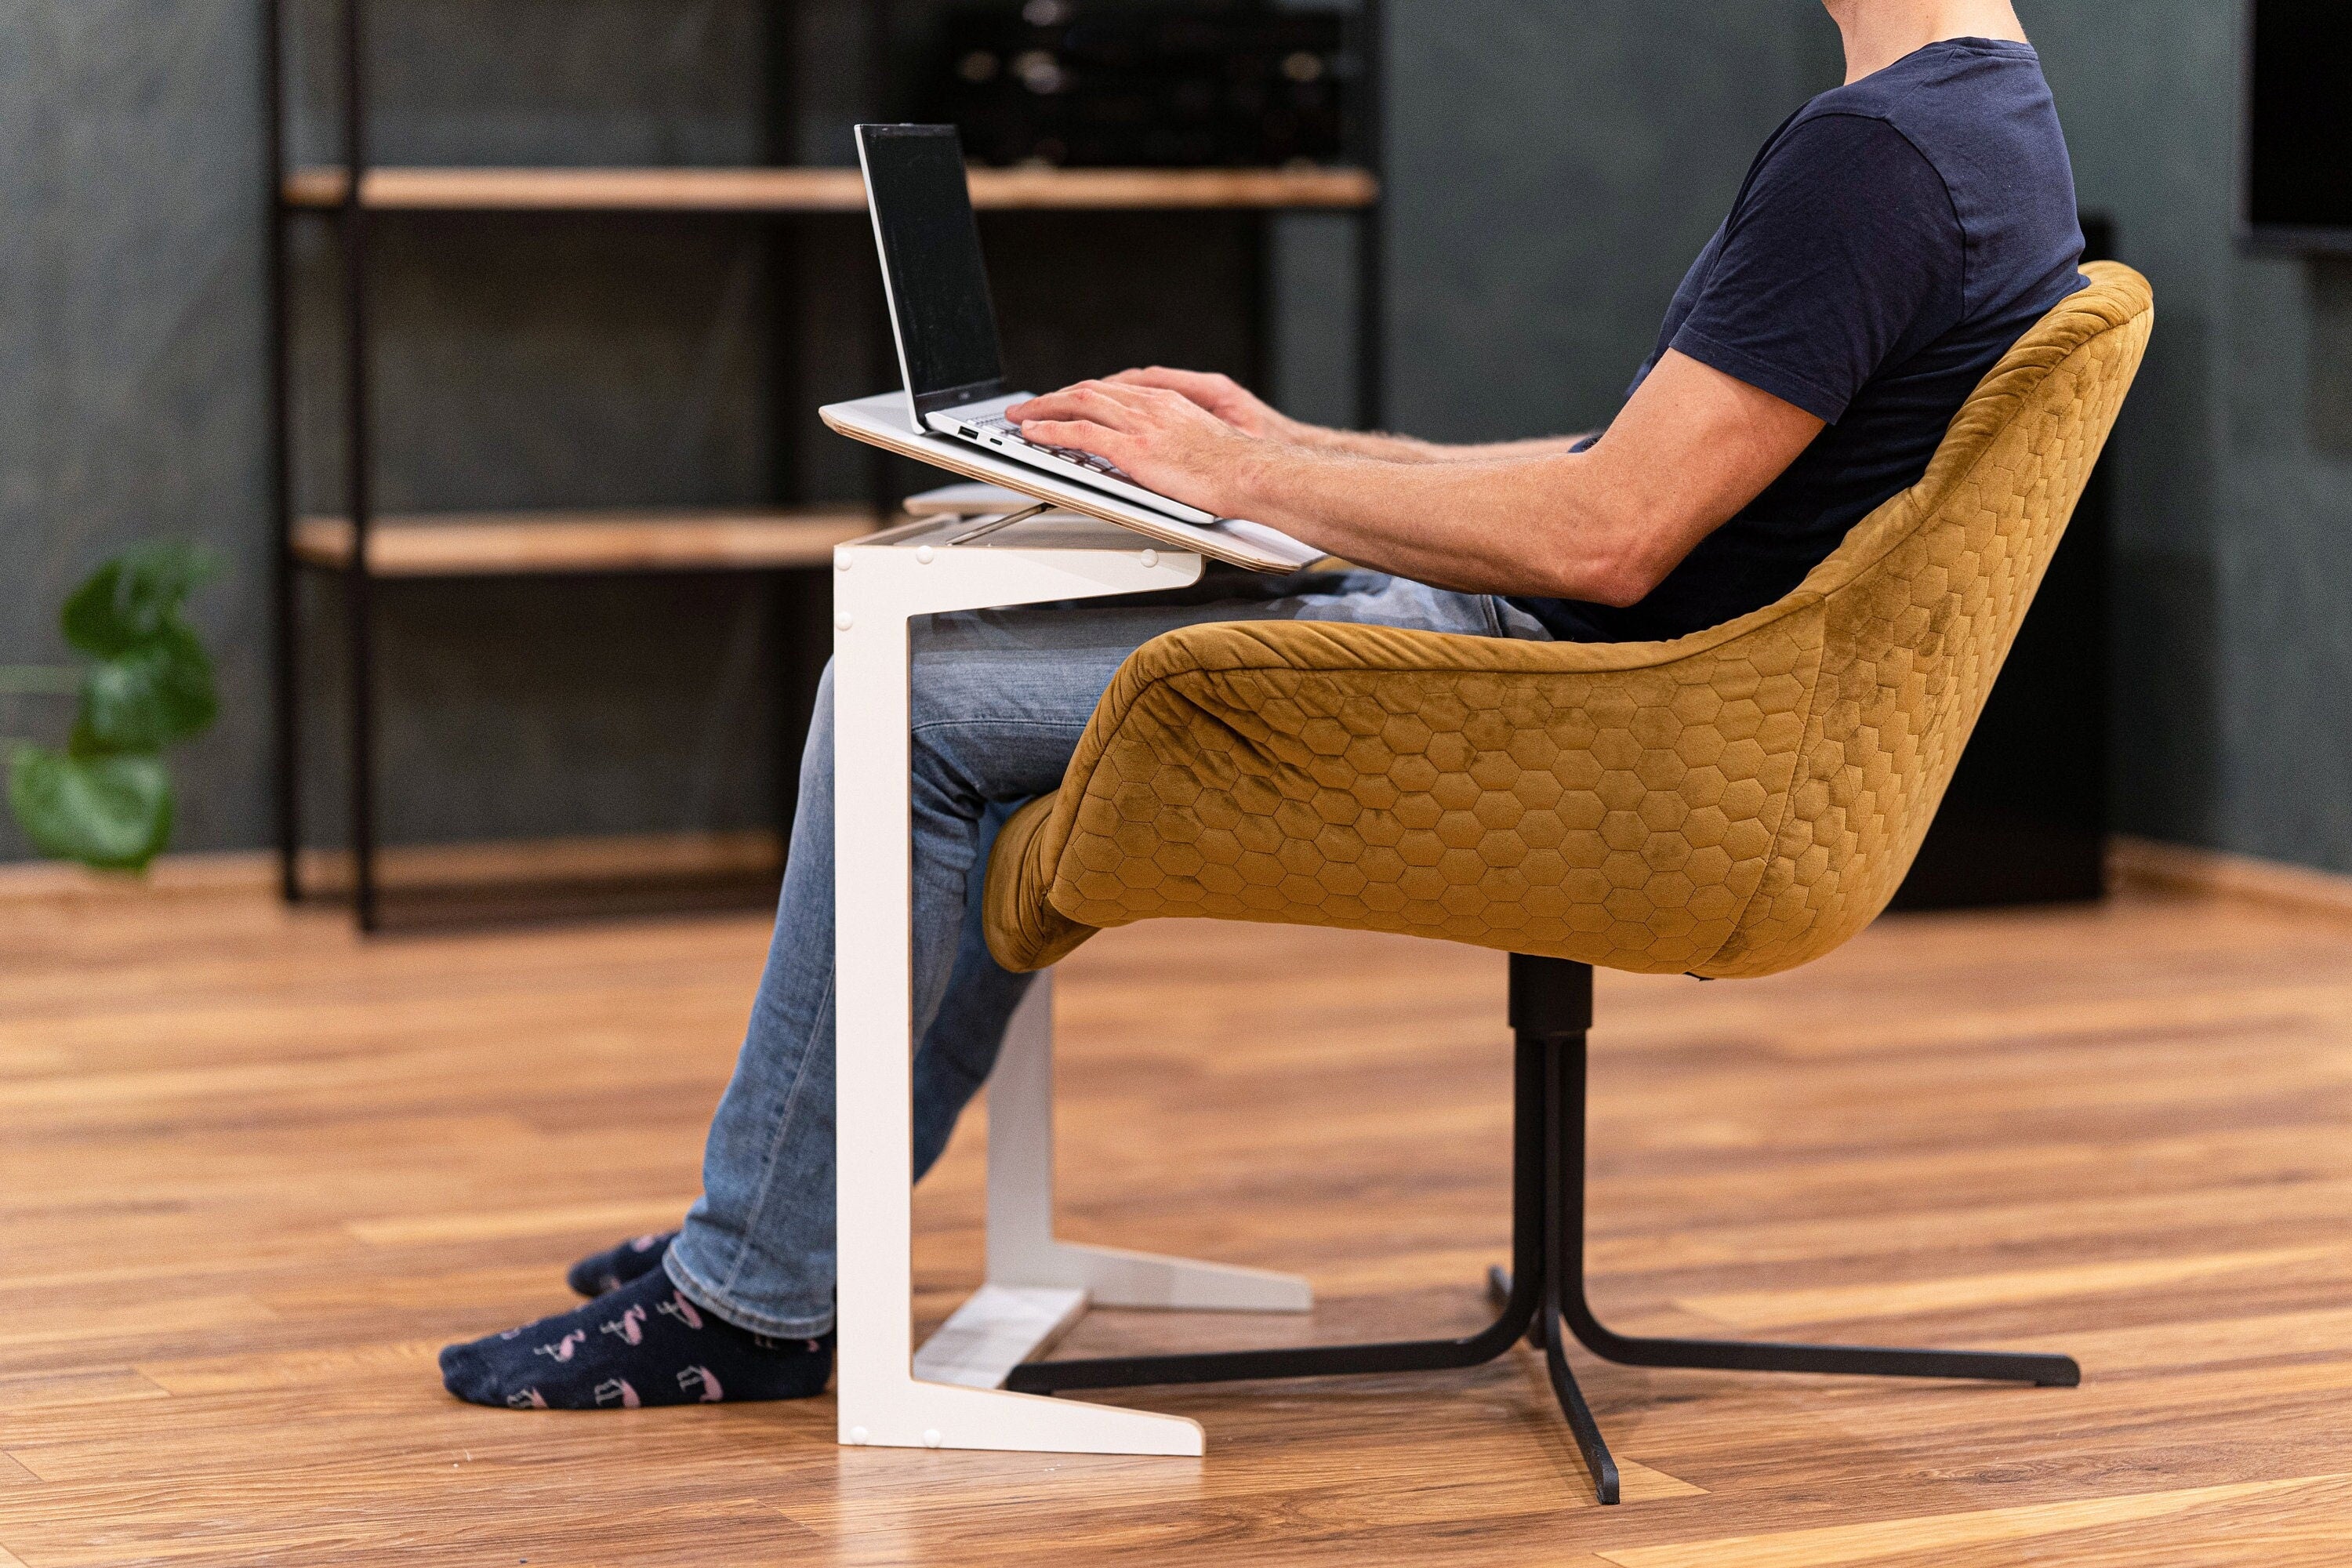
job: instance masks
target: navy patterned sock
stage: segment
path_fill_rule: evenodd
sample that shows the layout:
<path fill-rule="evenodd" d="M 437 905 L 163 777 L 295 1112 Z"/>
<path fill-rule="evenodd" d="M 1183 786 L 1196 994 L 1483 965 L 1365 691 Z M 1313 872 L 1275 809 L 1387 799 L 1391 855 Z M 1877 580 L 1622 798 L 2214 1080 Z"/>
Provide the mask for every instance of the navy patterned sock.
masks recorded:
<path fill-rule="evenodd" d="M 594 1409 L 801 1398 L 823 1392 L 833 1368 L 833 1339 L 773 1339 L 734 1326 L 684 1299 L 661 1268 L 655 1268 L 620 1289 L 568 1313 L 440 1352 L 439 1361 L 447 1392 L 470 1403 L 522 1409 Z"/>
<path fill-rule="evenodd" d="M 678 1231 L 645 1234 L 614 1247 L 580 1259 L 567 1273 L 567 1283 L 575 1293 L 592 1300 L 610 1292 L 659 1268 Z"/>

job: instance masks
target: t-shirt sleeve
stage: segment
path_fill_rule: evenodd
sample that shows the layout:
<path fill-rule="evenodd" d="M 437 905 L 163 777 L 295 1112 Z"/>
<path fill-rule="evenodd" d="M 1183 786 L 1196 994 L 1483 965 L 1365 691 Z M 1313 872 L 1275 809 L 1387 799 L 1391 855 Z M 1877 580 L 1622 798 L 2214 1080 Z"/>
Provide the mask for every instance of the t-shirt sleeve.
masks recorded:
<path fill-rule="evenodd" d="M 1761 162 L 1724 237 L 1722 250 L 1697 302 L 1673 339 L 1672 348 L 1832 423 L 1893 352 L 1925 324 L 1932 336 L 1960 318 L 1964 285 L 1964 237 L 1942 178 L 1907 137 L 1884 120 L 1831 113 L 1799 123 Z"/>

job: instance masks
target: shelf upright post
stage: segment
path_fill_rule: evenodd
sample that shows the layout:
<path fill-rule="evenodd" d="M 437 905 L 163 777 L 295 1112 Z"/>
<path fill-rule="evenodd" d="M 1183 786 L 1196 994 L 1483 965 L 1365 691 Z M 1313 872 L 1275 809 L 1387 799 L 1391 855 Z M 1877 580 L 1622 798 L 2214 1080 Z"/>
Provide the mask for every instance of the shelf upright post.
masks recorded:
<path fill-rule="evenodd" d="M 363 196 L 367 163 L 363 0 L 343 0 L 343 38 L 345 185 L 341 209 L 346 388 L 346 488 L 351 523 L 351 554 L 346 572 L 351 701 L 349 805 L 353 898 L 358 925 L 363 932 L 378 928 L 373 803 L 373 586 L 370 571 L 371 476 L 367 282 L 367 211 Z"/>
<path fill-rule="evenodd" d="M 1279 395 L 1275 384 L 1276 359 L 1275 338 L 1279 313 L 1276 258 L 1279 254 L 1277 234 L 1285 217 L 1297 209 L 1275 206 L 1234 215 L 1246 231 L 1251 273 L 1246 327 L 1248 361 L 1243 374 L 1245 384 L 1271 403 Z"/>
<path fill-rule="evenodd" d="M 870 113 L 877 121 L 889 119 L 897 97 L 892 61 L 896 18 L 893 0 L 866 0 L 864 39 L 864 86 Z M 902 375 L 878 268 L 868 268 L 863 288 L 872 306 L 861 312 L 868 325 L 868 361 L 876 384 L 884 386 Z M 887 526 L 904 493 L 898 482 L 898 470 L 890 453 L 877 446 L 866 450 L 868 483 L 877 528 Z"/>
<path fill-rule="evenodd" d="M 289 903 L 300 900 L 299 733 L 296 564 L 291 552 L 293 483 L 291 472 L 289 327 L 286 248 L 288 222 L 284 195 L 284 58 L 281 0 L 263 0 L 261 67 L 266 120 L 263 129 L 264 214 L 269 440 L 265 513 L 273 532 L 271 543 L 274 665 L 272 673 L 274 807 L 281 895 Z"/>
<path fill-rule="evenodd" d="M 1357 213 L 1357 422 L 1360 429 L 1379 429 L 1387 422 L 1387 171 L 1385 165 L 1386 134 L 1387 47 L 1383 0 L 1358 0 L 1359 52 L 1361 83 L 1358 97 L 1360 159 L 1374 182 L 1373 200 Z"/>
<path fill-rule="evenodd" d="M 828 648 L 819 635 L 829 624 L 829 584 L 815 567 L 783 567 L 762 574 L 769 648 L 774 751 L 773 811 L 781 863 L 789 851 L 797 815 L 800 770 L 815 691 Z M 807 272 L 805 230 L 788 215 L 778 215 L 759 231 L 764 243 L 769 300 L 770 494 L 780 504 L 807 502 L 799 441 L 806 413 L 802 401 L 808 384 L 803 287 Z M 795 43 L 801 17 L 797 0 L 762 0 L 765 100 L 763 161 L 773 167 L 801 163 Z"/>

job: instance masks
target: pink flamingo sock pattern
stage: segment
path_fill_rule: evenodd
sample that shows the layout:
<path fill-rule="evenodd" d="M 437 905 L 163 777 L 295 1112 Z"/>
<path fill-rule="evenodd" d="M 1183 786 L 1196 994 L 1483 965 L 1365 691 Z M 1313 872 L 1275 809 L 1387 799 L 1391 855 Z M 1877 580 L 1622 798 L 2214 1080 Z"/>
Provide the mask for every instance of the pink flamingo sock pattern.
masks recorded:
<path fill-rule="evenodd" d="M 737 1326 L 681 1295 L 663 1269 L 655 1267 L 614 1290 L 566 1313 L 442 1351 L 439 1363 L 448 1393 L 474 1404 L 517 1409 L 632 1409 L 650 1406 L 779 1400 L 811 1396 L 824 1390 L 833 1367 L 833 1335 L 813 1340 L 771 1338 Z"/>
<path fill-rule="evenodd" d="M 575 1293 L 592 1299 L 607 1294 L 660 1268 L 677 1230 L 640 1235 L 614 1247 L 580 1259 L 567 1273 L 567 1283 Z"/>

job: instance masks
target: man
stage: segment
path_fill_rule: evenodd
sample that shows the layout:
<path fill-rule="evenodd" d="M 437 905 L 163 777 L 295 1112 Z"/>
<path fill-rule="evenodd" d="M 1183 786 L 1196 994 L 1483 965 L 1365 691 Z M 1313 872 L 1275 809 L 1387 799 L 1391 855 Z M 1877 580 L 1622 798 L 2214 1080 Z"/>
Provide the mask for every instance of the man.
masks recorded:
<path fill-rule="evenodd" d="M 1374 571 L 1266 580 L 1220 574 L 1180 595 L 936 617 L 915 634 L 913 691 L 916 1154 L 925 1170 L 990 1068 L 1024 982 L 992 962 L 971 906 L 995 826 L 1018 803 L 1055 788 L 1097 698 L 1127 655 L 1159 633 L 1196 622 L 1275 617 L 1359 621 L 1482 636 L 1591 640 L 1674 638 L 1781 597 L 1874 507 L 1916 481 L 1964 398 L 2027 327 L 2083 284 L 2072 175 L 2053 103 L 2008 0 L 1824 0 L 1845 37 L 1848 81 L 1801 109 L 1759 153 L 1726 222 L 1686 277 L 1622 410 L 1601 436 L 1465 447 L 1320 429 L 1285 417 L 1223 377 L 1153 368 L 1068 388 L 1009 410 L 1033 439 L 1100 453 L 1153 489 L 1219 514 L 1255 518 Z M 709 1137 L 704 1194 L 676 1234 L 638 1238 L 575 1268 L 573 1287 L 598 1299 L 571 1313 L 442 1352 L 446 1385 L 462 1399 L 521 1407 L 591 1407 L 803 1396 L 821 1391 L 830 1373 L 835 1277 L 832 732 L 829 680 L 803 766 L 801 806 L 772 952 L 738 1068 Z"/>

